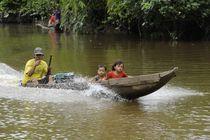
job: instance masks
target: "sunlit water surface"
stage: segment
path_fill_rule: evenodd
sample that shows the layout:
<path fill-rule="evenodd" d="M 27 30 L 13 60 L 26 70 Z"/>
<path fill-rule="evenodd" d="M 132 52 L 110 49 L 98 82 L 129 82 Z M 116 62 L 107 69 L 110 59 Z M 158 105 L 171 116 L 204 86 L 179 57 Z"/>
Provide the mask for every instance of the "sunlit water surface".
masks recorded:
<path fill-rule="evenodd" d="M 0 139 L 105 139 L 123 139 L 121 140 L 133 139 L 210 139 L 210 77 L 210 60 L 210 42 L 151 42 L 141 41 L 136 37 L 122 35 L 90 36 L 57 35 L 43 31 L 36 27 L 25 25 L 11 25 L 9 26 L 0 26 L 0 123 Z M 17 85 L 22 76 L 25 62 L 32 57 L 32 52 L 35 47 L 41 47 L 46 51 L 46 61 L 51 53 L 53 56 L 53 61 L 52 65 L 54 73 L 62 71 L 63 72 L 72 71 L 81 76 L 79 80 L 86 82 L 87 77 L 92 77 L 95 73 L 97 64 L 104 63 L 109 67 L 116 59 L 122 59 L 125 63 L 126 72 L 130 75 L 147 74 L 167 70 L 173 66 L 178 66 L 179 70 L 177 77 L 173 79 L 165 86 L 159 90 L 149 95 L 132 102 L 123 99 L 118 96 L 111 90 L 96 84 L 89 84 L 90 88 L 83 90 L 45 89 L 31 88 L 23 88 Z"/>

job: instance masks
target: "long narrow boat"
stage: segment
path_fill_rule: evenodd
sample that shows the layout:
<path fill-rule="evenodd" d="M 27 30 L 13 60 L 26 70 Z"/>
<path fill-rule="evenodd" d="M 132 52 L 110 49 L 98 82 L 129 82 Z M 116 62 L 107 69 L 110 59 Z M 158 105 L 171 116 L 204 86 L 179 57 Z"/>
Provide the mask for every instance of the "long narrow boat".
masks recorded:
<path fill-rule="evenodd" d="M 178 69 L 179 68 L 175 67 L 173 69 L 163 72 L 159 73 L 144 75 L 134 76 L 125 78 L 117 79 L 110 79 L 102 82 L 103 85 L 111 89 L 112 89 L 123 98 L 131 100 L 147 95 L 159 89 L 163 86 L 174 77 L 176 76 L 176 73 L 175 73 Z"/>
<path fill-rule="evenodd" d="M 50 27 L 40 24 L 36 24 L 36 26 L 41 27 L 43 29 L 50 30 Z"/>
<path fill-rule="evenodd" d="M 103 81 L 100 84 L 109 88 L 115 91 L 115 93 L 126 99 L 131 100 L 150 94 L 157 90 L 163 86 L 174 77 L 176 76 L 176 72 L 178 69 L 179 68 L 175 67 L 170 70 L 158 73 L 145 75 L 134 76 L 125 78 L 115 79 L 111 79 Z M 28 84 L 28 87 L 49 88 L 64 89 L 72 89 L 83 90 L 88 88 L 87 84 L 83 83 L 75 83 L 70 81 L 70 82 L 47 84 L 37 84 L 39 85 Z"/>
<path fill-rule="evenodd" d="M 49 31 L 58 33 L 62 33 L 63 32 L 61 27 L 60 26 L 56 27 L 50 26 L 50 27 L 40 24 L 36 24 L 36 26 L 41 27 L 41 28 L 46 30 Z"/>

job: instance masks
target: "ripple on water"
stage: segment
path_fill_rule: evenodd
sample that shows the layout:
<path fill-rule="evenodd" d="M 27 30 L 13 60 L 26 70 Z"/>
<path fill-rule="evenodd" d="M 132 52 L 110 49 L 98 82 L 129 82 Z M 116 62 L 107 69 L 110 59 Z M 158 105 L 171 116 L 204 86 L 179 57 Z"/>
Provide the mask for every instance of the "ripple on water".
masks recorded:
<path fill-rule="evenodd" d="M 182 100 L 186 100 L 184 99 L 191 96 L 203 96 L 203 93 L 188 89 L 186 89 L 179 87 L 168 85 L 165 86 L 153 93 L 149 95 L 139 98 L 138 101 L 141 105 L 142 104 L 147 111 L 151 110 L 152 111 L 160 111 L 160 110 L 165 108 L 166 106 L 171 105 L 172 108 L 173 106 L 173 105 L 178 103 Z"/>

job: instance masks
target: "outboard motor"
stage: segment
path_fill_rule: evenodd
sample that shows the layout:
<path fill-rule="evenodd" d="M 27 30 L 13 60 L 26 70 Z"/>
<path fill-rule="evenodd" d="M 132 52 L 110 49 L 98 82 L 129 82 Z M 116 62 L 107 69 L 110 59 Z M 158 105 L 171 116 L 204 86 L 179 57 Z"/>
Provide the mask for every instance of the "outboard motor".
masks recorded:
<path fill-rule="evenodd" d="M 53 74 L 53 79 L 55 83 L 65 83 L 72 82 L 74 78 L 74 76 L 75 76 L 73 72 L 70 72 L 66 73 L 58 73 L 54 75 Z"/>

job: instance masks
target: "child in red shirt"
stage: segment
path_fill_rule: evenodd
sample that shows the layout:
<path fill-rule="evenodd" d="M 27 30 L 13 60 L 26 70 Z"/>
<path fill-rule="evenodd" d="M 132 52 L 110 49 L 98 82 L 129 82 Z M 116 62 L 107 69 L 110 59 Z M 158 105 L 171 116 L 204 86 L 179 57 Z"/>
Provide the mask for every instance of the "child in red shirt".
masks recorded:
<path fill-rule="evenodd" d="M 120 78 L 127 77 L 126 73 L 122 70 L 124 70 L 124 66 L 123 62 L 119 60 L 120 61 L 117 61 L 113 64 L 112 69 L 112 71 L 108 72 L 107 77 L 107 79 L 114 78 Z"/>

